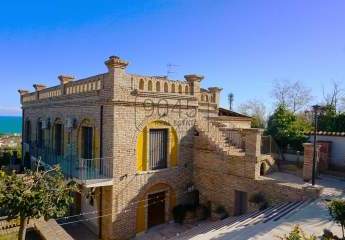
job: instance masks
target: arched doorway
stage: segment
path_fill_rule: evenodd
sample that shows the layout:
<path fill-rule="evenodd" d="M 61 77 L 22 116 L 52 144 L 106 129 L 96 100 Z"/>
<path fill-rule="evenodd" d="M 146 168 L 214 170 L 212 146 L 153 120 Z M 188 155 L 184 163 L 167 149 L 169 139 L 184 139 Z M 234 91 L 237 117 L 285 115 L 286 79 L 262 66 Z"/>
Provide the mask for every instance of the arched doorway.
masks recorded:
<path fill-rule="evenodd" d="M 165 183 L 157 183 L 149 188 L 146 192 L 141 195 L 138 202 L 136 214 L 136 232 L 139 233 L 157 225 L 162 224 L 168 222 L 171 218 L 171 212 L 173 208 L 176 204 L 176 194 L 173 188 L 169 185 Z"/>
<path fill-rule="evenodd" d="M 147 224 L 148 228 L 149 228 L 165 223 L 165 216 L 166 208 L 165 210 L 166 204 L 166 198 L 167 192 L 165 191 L 159 191 L 159 192 L 148 194 L 147 201 Z"/>

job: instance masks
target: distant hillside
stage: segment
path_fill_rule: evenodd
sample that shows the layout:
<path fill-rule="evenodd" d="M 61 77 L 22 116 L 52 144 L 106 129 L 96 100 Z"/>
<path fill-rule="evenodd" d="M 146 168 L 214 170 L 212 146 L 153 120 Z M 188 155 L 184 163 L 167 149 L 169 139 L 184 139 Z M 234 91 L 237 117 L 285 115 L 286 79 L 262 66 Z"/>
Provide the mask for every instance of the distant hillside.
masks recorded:
<path fill-rule="evenodd" d="M 16 133 L 21 134 L 22 117 L 16 116 L 0 116 L 0 134 L 12 134 Z"/>

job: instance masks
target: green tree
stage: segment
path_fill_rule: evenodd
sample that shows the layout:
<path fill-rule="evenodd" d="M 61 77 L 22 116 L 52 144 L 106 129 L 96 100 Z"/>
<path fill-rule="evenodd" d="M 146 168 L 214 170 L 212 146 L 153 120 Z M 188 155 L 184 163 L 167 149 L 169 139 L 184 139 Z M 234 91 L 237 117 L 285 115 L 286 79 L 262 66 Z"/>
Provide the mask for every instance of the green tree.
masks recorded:
<path fill-rule="evenodd" d="M 25 240 L 27 224 L 30 219 L 43 217 L 46 219 L 64 216 L 73 202 L 73 198 L 70 193 L 77 191 L 77 185 L 73 182 L 66 183 L 63 174 L 58 166 L 55 166 L 48 170 L 41 170 L 42 166 L 38 164 L 36 170 L 26 170 L 25 174 L 19 175 L 14 172 L 6 173 L 4 171 L 0 171 L 0 205 L 4 214 L 11 218 L 19 218 L 20 222 L 20 228 L 18 238 L 20 240 Z"/>
<path fill-rule="evenodd" d="M 326 105 L 326 110 L 324 115 L 320 116 L 319 121 L 319 125 L 318 130 L 322 131 L 337 132 L 345 132 L 345 113 L 337 113 L 334 106 L 330 105 Z"/>
<path fill-rule="evenodd" d="M 343 237 L 344 240 L 345 238 L 344 232 L 345 224 L 345 200 L 332 200 L 328 205 L 329 212 L 334 222 L 335 222 L 341 225 Z"/>
<path fill-rule="evenodd" d="M 297 150 L 302 150 L 302 143 L 306 141 L 305 132 L 312 129 L 310 124 L 307 120 L 300 116 L 297 116 L 284 105 L 279 105 L 273 114 L 269 118 L 267 126 L 266 133 L 272 136 L 276 140 L 280 147 L 284 149 L 288 144 L 292 147 Z"/>

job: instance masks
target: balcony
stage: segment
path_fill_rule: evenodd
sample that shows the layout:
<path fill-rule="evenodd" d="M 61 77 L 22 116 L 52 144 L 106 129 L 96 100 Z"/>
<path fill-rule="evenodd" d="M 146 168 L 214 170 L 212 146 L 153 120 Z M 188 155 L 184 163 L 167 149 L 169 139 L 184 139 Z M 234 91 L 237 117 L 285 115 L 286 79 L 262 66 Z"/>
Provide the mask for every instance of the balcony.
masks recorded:
<path fill-rule="evenodd" d="M 59 165 L 66 178 L 73 180 L 80 184 L 84 185 L 86 187 L 93 187 L 108 186 L 112 185 L 112 170 L 109 159 L 103 158 L 84 159 L 79 157 L 75 154 L 70 153 L 66 153 L 62 156 L 56 154 L 50 149 L 37 147 L 35 144 L 32 144 L 28 147 L 23 147 L 30 150 L 31 162 L 35 162 L 40 161 L 46 168 L 50 168 L 55 165 Z"/>

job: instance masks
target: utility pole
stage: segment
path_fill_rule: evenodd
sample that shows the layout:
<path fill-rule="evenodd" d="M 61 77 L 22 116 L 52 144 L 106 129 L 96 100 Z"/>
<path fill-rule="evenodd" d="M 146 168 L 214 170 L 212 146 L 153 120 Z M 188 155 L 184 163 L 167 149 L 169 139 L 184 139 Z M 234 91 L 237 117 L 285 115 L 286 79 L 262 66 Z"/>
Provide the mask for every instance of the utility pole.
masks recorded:
<path fill-rule="evenodd" d="M 231 112 L 233 108 L 234 95 L 235 94 L 232 93 L 228 94 L 229 109 Z"/>

